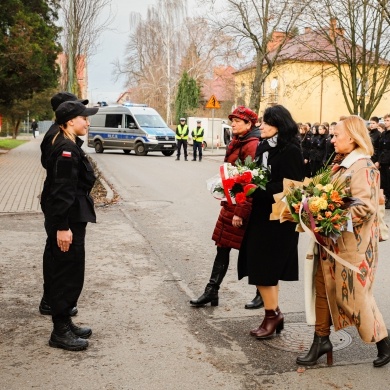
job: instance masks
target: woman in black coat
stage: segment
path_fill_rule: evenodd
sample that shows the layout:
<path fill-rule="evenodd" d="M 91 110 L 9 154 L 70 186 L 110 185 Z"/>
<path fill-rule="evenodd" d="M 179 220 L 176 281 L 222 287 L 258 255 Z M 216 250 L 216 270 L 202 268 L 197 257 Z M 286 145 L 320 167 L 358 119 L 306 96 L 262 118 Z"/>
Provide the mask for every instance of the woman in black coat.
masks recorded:
<path fill-rule="evenodd" d="M 278 306 L 278 286 L 279 280 L 290 281 L 298 281 L 298 234 L 295 230 L 297 223 L 290 222 L 270 221 L 270 216 L 274 199 L 273 195 L 283 191 L 283 178 L 301 181 L 304 177 L 304 167 L 297 126 L 288 110 L 279 104 L 265 110 L 262 124 L 260 128 L 262 141 L 256 153 L 257 162 L 267 167 L 270 171 L 270 180 L 266 186 L 266 190 L 257 189 L 253 194 L 252 211 L 239 253 L 238 264 L 238 278 L 248 277 L 248 284 L 256 285 L 264 301 L 265 317 L 261 325 L 249 333 L 259 339 L 271 336 L 276 330 L 278 334 L 283 328 L 284 318 Z"/>

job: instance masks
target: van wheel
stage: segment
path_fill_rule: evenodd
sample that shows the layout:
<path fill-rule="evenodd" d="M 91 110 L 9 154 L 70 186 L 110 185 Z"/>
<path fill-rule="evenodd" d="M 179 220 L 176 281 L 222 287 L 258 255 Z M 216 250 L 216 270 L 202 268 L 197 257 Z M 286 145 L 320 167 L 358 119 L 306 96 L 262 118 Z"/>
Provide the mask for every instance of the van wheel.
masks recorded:
<path fill-rule="evenodd" d="M 102 144 L 101 141 L 97 140 L 99 141 L 95 141 L 94 146 L 96 154 L 97 153 L 103 153 L 104 149 Z"/>
<path fill-rule="evenodd" d="M 206 150 L 207 148 L 207 143 L 204 141 L 203 140 L 202 146 L 203 150 Z"/>
<path fill-rule="evenodd" d="M 131 150 L 126 149 L 126 151 L 124 148 L 123 152 L 128 155 L 129 153 L 130 155 Z"/>
<path fill-rule="evenodd" d="M 174 154 L 174 150 L 170 150 L 172 151 L 162 151 L 162 154 L 165 156 L 172 156 Z"/>
<path fill-rule="evenodd" d="M 134 150 L 136 155 L 141 156 L 146 156 L 148 152 L 147 151 L 144 144 L 140 142 L 135 145 L 135 149 Z"/>

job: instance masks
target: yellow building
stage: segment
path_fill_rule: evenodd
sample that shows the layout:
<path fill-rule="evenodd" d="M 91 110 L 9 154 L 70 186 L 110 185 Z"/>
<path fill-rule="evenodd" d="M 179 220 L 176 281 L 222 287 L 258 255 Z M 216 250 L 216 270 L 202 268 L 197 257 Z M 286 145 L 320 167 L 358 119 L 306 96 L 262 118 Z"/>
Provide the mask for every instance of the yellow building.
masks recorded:
<path fill-rule="evenodd" d="M 341 115 L 349 115 L 338 77 L 333 66 L 328 62 L 323 61 L 318 53 L 308 50 L 306 43 L 316 41 L 316 46 L 328 49 L 331 45 L 323 38 L 309 28 L 305 28 L 305 33 L 291 39 L 281 51 L 280 58 L 263 84 L 259 115 L 260 117 L 266 108 L 271 105 L 280 104 L 288 108 L 296 122 L 328 122 L 337 121 Z M 255 73 L 255 64 L 235 72 L 235 105 L 249 105 L 251 88 Z M 390 111 L 390 93 L 386 92 L 383 96 L 379 104 L 372 114 L 381 117 Z"/>

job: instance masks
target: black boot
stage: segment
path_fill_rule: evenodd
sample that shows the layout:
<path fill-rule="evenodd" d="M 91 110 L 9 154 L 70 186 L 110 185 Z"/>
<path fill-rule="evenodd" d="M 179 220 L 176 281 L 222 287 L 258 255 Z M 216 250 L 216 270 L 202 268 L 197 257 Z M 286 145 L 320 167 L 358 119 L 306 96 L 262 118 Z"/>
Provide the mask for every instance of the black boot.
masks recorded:
<path fill-rule="evenodd" d="M 51 315 L 51 308 L 46 298 L 44 296 L 41 300 L 39 307 L 39 310 L 42 315 Z M 69 314 L 70 316 L 74 316 L 78 313 L 78 309 L 77 306 L 75 306 L 69 310 Z"/>
<path fill-rule="evenodd" d="M 179 161 L 180 160 L 180 156 L 177 156 L 176 159 L 176 161 Z"/>
<path fill-rule="evenodd" d="M 385 209 L 390 209 L 390 199 L 388 199 L 385 204 Z"/>
<path fill-rule="evenodd" d="M 319 336 L 316 334 L 314 334 L 314 339 L 310 349 L 306 356 L 301 356 L 296 359 L 296 363 L 300 365 L 306 366 L 310 366 L 315 365 L 320 357 L 326 353 L 327 355 L 327 365 L 333 365 L 333 354 L 332 356 L 333 347 L 329 339 L 329 336 Z"/>
<path fill-rule="evenodd" d="M 374 367 L 381 367 L 385 365 L 390 362 L 390 341 L 389 337 L 387 337 L 376 343 L 378 351 L 378 357 L 373 363 Z"/>
<path fill-rule="evenodd" d="M 226 274 L 229 264 L 229 256 L 231 248 L 217 247 L 217 252 L 209 282 L 206 287 L 204 292 L 198 299 L 194 299 L 190 300 L 190 304 L 194 306 L 202 306 L 208 303 L 211 303 L 211 306 L 218 306 L 219 301 L 218 294 L 219 287 L 223 280 Z"/>
<path fill-rule="evenodd" d="M 70 319 L 65 319 L 63 320 L 54 322 L 54 328 L 51 334 L 49 341 L 49 345 L 55 348 L 59 348 L 71 351 L 77 351 L 84 350 L 89 346 L 88 341 L 77 336 L 71 331 L 70 324 Z"/>
<path fill-rule="evenodd" d="M 74 324 L 70 318 L 69 326 L 71 331 L 78 337 L 85 339 L 89 338 L 92 334 L 92 329 L 88 327 L 80 327 Z"/>
<path fill-rule="evenodd" d="M 264 303 L 260 293 L 257 289 L 256 295 L 253 300 L 245 304 L 245 309 L 258 309 L 264 307 Z"/>

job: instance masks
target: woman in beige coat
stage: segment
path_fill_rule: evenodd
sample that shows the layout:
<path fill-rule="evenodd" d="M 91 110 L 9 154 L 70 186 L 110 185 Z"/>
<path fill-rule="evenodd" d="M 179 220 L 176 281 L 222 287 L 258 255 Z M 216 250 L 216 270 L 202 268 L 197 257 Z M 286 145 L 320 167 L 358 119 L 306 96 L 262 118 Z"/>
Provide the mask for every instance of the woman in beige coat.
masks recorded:
<path fill-rule="evenodd" d="M 373 154 L 373 147 L 363 120 L 356 116 L 350 116 L 336 124 L 332 141 L 337 153 L 345 155 L 339 165 L 334 165 L 333 169 L 335 178 L 346 181 L 346 189 L 347 195 L 358 199 L 357 205 L 351 207 L 351 218 L 354 232 L 344 231 L 336 243 L 329 239 L 325 240 L 327 249 L 335 253 L 354 267 L 360 268 L 360 273 L 354 271 L 350 268 L 341 264 L 320 247 L 320 258 L 315 277 L 316 297 L 316 317 L 314 341 L 307 355 L 297 358 L 297 364 L 302 365 L 315 365 L 318 358 L 326 353 L 328 364 L 332 364 L 332 345 L 329 339 L 331 323 L 336 331 L 349 326 L 356 326 L 362 341 L 369 343 L 376 343 L 378 350 L 378 357 L 373 363 L 375 367 L 381 367 L 390 362 L 390 341 L 384 321 L 373 296 L 373 287 L 378 261 L 378 247 L 379 237 L 378 214 L 380 174 L 369 157 Z"/>

